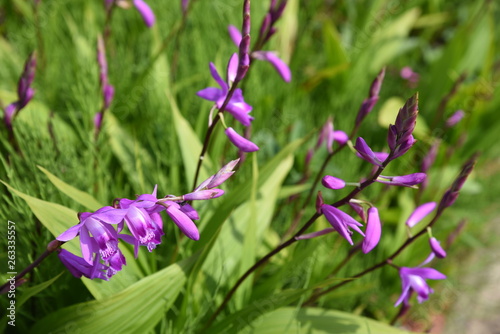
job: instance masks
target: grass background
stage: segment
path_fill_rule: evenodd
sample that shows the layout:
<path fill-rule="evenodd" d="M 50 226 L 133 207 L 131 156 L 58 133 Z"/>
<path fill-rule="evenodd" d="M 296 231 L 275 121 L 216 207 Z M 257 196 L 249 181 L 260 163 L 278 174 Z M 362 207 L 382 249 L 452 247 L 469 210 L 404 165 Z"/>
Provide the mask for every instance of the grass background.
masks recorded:
<path fill-rule="evenodd" d="M 420 97 L 419 140 L 412 152 L 391 165 L 388 174 L 418 172 L 418 162 L 436 137 L 443 143 L 422 201 L 438 200 L 466 159 L 475 151 L 483 152 L 476 169 L 457 202 L 435 228 L 435 235 L 444 240 L 463 218 L 469 222 L 457 242 L 452 245 L 449 258 L 435 265 L 451 278 L 444 285 L 451 288 L 460 273 L 460 258 L 495 240 L 488 232 L 488 223 L 496 214 L 495 196 L 500 189 L 496 176 L 499 168 L 497 137 L 500 127 L 496 114 L 500 106 L 499 81 L 499 55 L 498 4 L 492 1 L 307 1 L 291 0 L 278 26 L 279 30 L 266 49 L 278 51 L 292 69 L 292 83 L 284 83 L 268 63 L 255 62 L 243 86 L 246 101 L 253 106 L 252 138 L 262 149 L 246 161 L 225 188 L 229 195 L 263 174 L 263 167 L 291 142 L 316 132 L 330 115 L 334 117 L 335 128 L 350 132 L 358 109 L 378 71 L 385 65 L 387 72 L 377 105 L 358 132 L 378 151 L 385 146 L 387 119 L 398 111 L 393 108 L 417 91 Z M 28 54 L 36 48 L 39 60 L 35 82 L 36 96 L 14 122 L 18 151 L 9 142 L 4 128 L 1 137 L 0 178 L 22 193 L 78 211 L 89 209 L 59 191 L 36 166 L 41 166 L 70 185 L 92 195 L 103 206 L 115 198 L 150 192 L 156 183 L 160 194 L 181 194 L 190 191 L 192 177 L 182 149 L 204 138 L 210 104 L 194 95 L 199 89 L 214 85 L 207 68 L 211 60 L 221 72 L 235 47 L 227 34 L 227 24 L 241 25 L 241 1 L 195 1 L 180 35 L 174 32 L 181 19 L 180 3 L 149 1 L 158 21 L 152 29 L 147 29 L 136 11 L 117 8 L 112 17 L 112 32 L 107 51 L 111 84 L 115 85 L 115 97 L 98 142 L 93 142 L 93 117 L 101 105 L 95 47 L 98 34 L 103 30 L 105 16 L 102 1 L 41 1 L 37 14 L 31 1 L 3 1 L 0 8 L 0 101 L 4 107 L 16 99 L 16 84 Z M 302 242 L 276 257 L 230 305 L 230 312 L 270 294 L 309 287 L 321 281 L 349 250 L 335 234 L 311 241 Z M 294 209 L 277 191 L 295 184 L 302 176 L 304 156 L 316 139 L 305 140 L 291 154 L 291 166 L 280 165 L 282 184 L 266 183 L 240 199 L 251 207 L 263 205 L 256 198 L 275 199 L 264 210 L 267 218 L 249 216 L 255 229 L 264 219 L 268 225 L 254 241 L 240 241 L 240 246 L 254 249 L 249 259 L 237 254 L 218 253 L 230 263 L 249 263 L 275 246 L 293 219 Z M 171 307 L 162 311 L 150 330 L 190 331 L 198 328 L 243 269 L 235 264 L 235 269 L 221 272 L 206 270 L 190 277 Z M 33 326 L 56 311 L 95 298 L 82 282 L 72 277 L 53 255 L 28 277 L 30 282 L 17 290 L 19 294 L 64 272 L 57 281 L 27 300 L 17 311 L 18 332 L 44 330 Z M 392 306 L 400 291 L 399 277 L 391 267 L 372 274 L 320 300 L 320 307 L 351 312 L 387 322 L 397 313 Z M 39 255 L 53 236 L 23 199 L 2 186 L 0 210 L 2 249 L 6 249 L 6 220 L 17 222 L 17 268 L 23 268 Z M 401 225 L 412 210 L 415 190 L 390 190 L 378 201 L 384 226 L 384 238 L 376 253 L 354 259 L 339 275 L 344 278 L 381 259 L 397 247 L 405 234 Z M 135 271 L 136 279 L 149 276 L 170 265 L 177 248 L 180 252 L 177 260 L 190 258 L 200 246 L 180 238 L 176 228 L 167 223 L 165 241 L 153 254 L 141 252 Z M 354 181 L 369 172 L 369 167 L 346 150 L 332 160 L 326 173 Z M 207 176 L 238 154 L 218 128 L 209 150 L 212 166 L 206 170 Z M 399 265 L 416 266 L 428 253 L 425 239 L 411 247 L 398 260 Z M 224 203 L 224 198 L 199 206 L 203 228 L 216 219 Z M 252 2 L 252 36 L 256 36 L 269 2 Z M 411 66 L 421 77 L 417 87 L 411 87 L 398 75 L 402 66 Z M 436 118 L 440 103 L 462 73 L 467 77 L 448 103 L 441 116 Z M 464 110 L 467 116 L 451 130 L 443 127 L 444 120 L 459 108 Z M 227 218 L 225 225 L 237 224 L 250 209 L 244 207 Z M 174 111 L 176 107 L 198 137 L 179 126 Z M 347 191 L 323 192 L 328 203 L 340 198 Z M 312 170 L 318 170 L 326 152 L 318 152 L 312 162 Z M 366 192 L 366 198 L 375 199 L 383 187 L 377 184 Z M 452 304 L 454 299 L 435 295 L 432 300 L 438 305 Z M 431 306 L 424 304 L 420 310 L 423 318 Z M 6 253 L 1 253 L 0 263 L 6 263 Z M 163 44 L 170 32 L 176 37 Z"/>

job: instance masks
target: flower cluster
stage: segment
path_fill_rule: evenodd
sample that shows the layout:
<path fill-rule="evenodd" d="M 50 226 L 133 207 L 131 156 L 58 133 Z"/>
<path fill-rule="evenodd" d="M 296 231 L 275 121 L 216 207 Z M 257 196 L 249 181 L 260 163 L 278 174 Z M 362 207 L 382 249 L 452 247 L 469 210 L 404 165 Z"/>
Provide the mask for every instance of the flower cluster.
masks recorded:
<path fill-rule="evenodd" d="M 22 109 L 30 102 L 34 95 L 34 90 L 32 87 L 36 70 L 36 53 L 32 53 L 27 60 L 25 64 L 24 70 L 19 80 L 17 90 L 18 100 L 10 104 L 5 108 L 4 113 L 4 123 L 10 131 L 12 128 L 12 123 L 14 119 L 20 111 Z"/>
<path fill-rule="evenodd" d="M 124 198 L 116 200 L 114 206 L 106 206 L 101 208 L 93 213 L 88 212 L 80 213 L 79 218 L 80 223 L 72 227 L 57 237 L 58 241 L 65 242 L 79 236 L 81 249 L 83 258 L 62 249 L 58 255 L 63 263 L 75 277 L 84 276 L 91 279 L 98 278 L 107 280 L 119 271 L 126 264 L 126 260 L 118 246 L 121 240 L 134 246 L 134 254 L 137 258 L 139 247 L 145 245 L 150 252 L 159 244 L 164 233 L 161 212 L 164 211 L 186 236 L 193 240 L 198 240 L 200 236 L 197 226 L 193 221 L 199 219 L 198 213 L 187 201 L 212 199 L 223 195 L 224 191 L 216 188 L 229 178 L 234 172 L 233 170 L 239 160 L 234 160 L 226 165 L 214 175 L 203 182 L 193 192 L 180 196 L 169 195 L 163 198 L 157 198 L 157 187 L 152 194 L 142 194 L 134 200 Z M 124 233 L 126 226 L 130 234 Z"/>

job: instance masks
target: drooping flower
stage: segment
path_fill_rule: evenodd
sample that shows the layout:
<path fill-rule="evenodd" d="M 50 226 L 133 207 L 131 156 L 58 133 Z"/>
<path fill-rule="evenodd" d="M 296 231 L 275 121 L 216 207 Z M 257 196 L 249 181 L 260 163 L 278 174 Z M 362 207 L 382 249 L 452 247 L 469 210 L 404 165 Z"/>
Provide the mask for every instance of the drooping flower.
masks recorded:
<path fill-rule="evenodd" d="M 154 13 L 147 3 L 142 0 L 133 0 L 133 4 L 142 17 L 147 27 L 149 27 L 149 28 L 153 26 L 155 22 L 155 17 Z"/>
<path fill-rule="evenodd" d="M 381 175 L 374 181 L 381 183 L 392 185 L 410 187 L 412 187 L 424 181 L 427 177 L 425 173 L 415 173 L 401 176 L 385 176 Z"/>
<path fill-rule="evenodd" d="M 328 187 L 326 188 L 337 190 L 335 189 L 340 189 L 344 188 L 346 184 L 345 181 L 342 180 L 338 178 L 328 175 L 327 175 L 323 177 L 322 182 L 323 186 Z"/>
<path fill-rule="evenodd" d="M 465 115 L 465 112 L 462 110 L 458 110 L 448 118 L 445 123 L 446 127 L 450 128 L 452 127 L 462 120 Z"/>
<path fill-rule="evenodd" d="M 362 244 L 362 251 L 366 254 L 368 253 L 376 247 L 380 240 L 381 234 L 381 224 L 377 208 L 375 207 L 370 207 L 367 212 L 368 215 L 367 220 L 366 236 L 365 237 Z"/>
<path fill-rule="evenodd" d="M 104 273 L 109 268 L 100 262 L 98 253 L 90 264 L 82 258 L 64 249 L 60 249 L 58 252 L 58 256 L 61 261 L 75 278 L 80 278 L 84 276 L 91 279 L 99 278 L 105 280 L 109 280 L 109 277 Z"/>
<path fill-rule="evenodd" d="M 242 151 L 245 152 L 251 152 L 258 151 L 259 147 L 255 144 L 247 139 L 238 134 L 233 128 L 229 127 L 225 130 L 225 132 L 231 142 Z"/>
<path fill-rule="evenodd" d="M 408 66 L 406 66 L 401 69 L 400 74 L 401 78 L 407 80 L 410 86 L 413 87 L 417 84 L 420 78 L 420 75 L 412 70 L 412 68 Z"/>
<path fill-rule="evenodd" d="M 249 54 L 251 58 L 266 61 L 270 63 L 275 69 L 285 82 L 291 82 L 291 72 L 289 68 L 285 62 L 279 58 L 275 52 L 271 51 L 254 51 Z M 229 34 L 232 40 L 236 46 L 240 46 L 242 40 L 242 36 L 239 30 L 235 26 L 231 25 L 228 28 Z"/>
<path fill-rule="evenodd" d="M 182 211 L 180 205 L 177 203 L 169 201 L 165 201 L 164 204 L 166 208 L 166 212 L 183 233 L 188 237 L 193 240 L 199 240 L 200 236 L 199 232 L 197 227 L 188 215 Z"/>
<path fill-rule="evenodd" d="M 412 227 L 414 226 L 434 210 L 437 204 L 436 202 L 429 202 L 421 205 L 415 209 L 406 222 L 406 226 Z"/>
<path fill-rule="evenodd" d="M 439 258 L 445 258 L 447 254 L 440 244 L 440 243 L 435 237 L 431 237 L 429 240 L 429 243 L 432 251 L 435 256 Z"/>
<path fill-rule="evenodd" d="M 12 129 L 12 123 L 14 119 L 20 111 L 22 109 L 29 103 L 34 96 L 35 91 L 32 87 L 36 70 L 36 54 L 37 53 L 33 52 L 26 61 L 23 72 L 19 80 L 17 90 L 18 100 L 10 104 L 5 108 L 4 113 L 4 122 L 8 129 Z"/>
<path fill-rule="evenodd" d="M 216 69 L 214 64 L 210 63 L 209 67 L 212 76 L 221 88 L 209 87 L 197 92 L 198 96 L 204 99 L 215 102 L 218 109 L 220 109 L 226 99 L 229 92 L 229 88 L 236 77 L 238 66 L 238 58 L 237 54 L 233 54 L 229 61 L 227 69 L 227 82 L 222 79 Z M 246 103 L 245 103 L 241 89 L 237 87 L 226 106 L 226 110 L 238 121 L 245 126 L 249 126 L 254 118 L 248 114 L 252 111 L 252 107 Z"/>
<path fill-rule="evenodd" d="M 321 207 L 321 211 L 325 216 L 325 217 L 335 230 L 353 246 L 353 242 L 351 238 L 352 231 L 349 229 L 352 229 L 357 232 L 363 236 L 366 236 L 358 227 L 363 225 L 352 218 L 352 217 L 337 208 L 326 204 Z"/>
<path fill-rule="evenodd" d="M 374 165 L 381 167 L 382 167 L 382 160 L 380 160 L 380 156 L 376 153 L 372 151 L 372 150 L 365 141 L 362 137 L 358 137 L 354 146 L 354 147 L 357 151 L 360 155 L 358 156 Z"/>
<path fill-rule="evenodd" d="M 400 267 L 399 272 L 402 282 L 402 293 L 395 304 L 396 307 L 403 302 L 405 305 L 409 305 L 409 300 L 413 292 L 416 292 L 418 302 L 421 303 L 429 298 L 429 295 L 434 292 L 427 284 L 425 280 L 428 279 L 437 280 L 446 279 L 446 276 L 433 268 L 424 268 L 416 267 L 416 268 Z"/>

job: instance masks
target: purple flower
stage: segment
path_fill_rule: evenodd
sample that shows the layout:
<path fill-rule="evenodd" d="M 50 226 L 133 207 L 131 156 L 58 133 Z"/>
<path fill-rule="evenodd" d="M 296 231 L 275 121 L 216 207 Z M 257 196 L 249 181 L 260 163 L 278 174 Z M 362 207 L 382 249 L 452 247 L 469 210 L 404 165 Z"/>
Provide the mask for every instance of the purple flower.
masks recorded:
<path fill-rule="evenodd" d="M 275 52 L 269 51 L 255 51 L 250 54 L 250 57 L 254 59 L 266 61 L 270 63 L 276 70 L 285 82 L 291 81 L 291 72 L 287 64 L 278 57 Z M 236 46 L 240 46 L 242 40 L 242 36 L 239 30 L 235 26 L 231 25 L 228 28 L 229 34 L 232 40 Z"/>
<path fill-rule="evenodd" d="M 328 175 L 327 175 L 323 177 L 322 182 L 323 186 L 330 189 L 341 189 L 345 187 L 345 182 L 342 180 L 338 178 Z"/>
<path fill-rule="evenodd" d="M 434 292 L 427 284 L 425 280 L 428 279 L 438 280 L 442 279 L 446 279 L 446 276 L 433 268 L 422 268 L 418 267 L 416 268 L 400 267 L 399 272 L 402 282 L 402 294 L 394 305 L 397 306 L 403 302 L 405 305 L 409 305 L 409 300 L 413 292 L 417 292 L 417 299 L 419 303 L 421 303 L 429 298 L 430 293 Z"/>
<path fill-rule="evenodd" d="M 413 227 L 434 210 L 436 206 L 436 202 L 429 202 L 421 205 L 415 209 L 406 222 L 406 226 Z"/>
<path fill-rule="evenodd" d="M 407 100 L 405 104 L 399 111 L 394 125 L 389 125 L 388 138 L 387 138 L 390 149 L 396 152 L 394 153 L 392 160 L 404 154 L 415 142 L 415 141 L 412 135 L 414 129 L 416 125 L 416 121 L 418 113 L 418 94 L 416 94 Z"/>
<path fill-rule="evenodd" d="M 71 274 L 77 278 L 84 276 L 90 279 L 99 278 L 104 280 L 108 280 L 110 278 L 103 272 L 109 268 L 100 262 L 97 254 L 90 264 L 82 258 L 64 249 L 60 249 L 58 252 L 58 256 L 61 261 L 66 267 L 69 270 Z"/>
<path fill-rule="evenodd" d="M 165 204 L 167 213 L 174 222 L 184 234 L 188 237 L 193 240 L 199 240 L 200 235 L 197 227 L 191 219 L 186 213 L 182 211 L 180 205 L 174 202 L 167 201 L 163 204 Z"/>
<path fill-rule="evenodd" d="M 412 86 L 418 82 L 420 77 L 418 73 L 415 72 L 408 66 L 401 68 L 400 74 L 401 78 L 402 78 L 408 81 Z"/>
<path fill-rule="evenodd" d="M 430 168 L 433 164 L 435 160 L 437 155 L 440 142 L 439 140 L 436 140 L 432 145 L 429 150 L 426 156 L 423 158 L 421 168 L 421 172 L 426 173 Z"/>
<path fill-rule="evenodd" d="M 447 119 L 446 124 L 445 122 L 446 127 L 450 128 L 452 127 L 462 120 L 465 115 L 465 112 L 462 110 L 457 110 L 454 114 Z"/>
<path fill-rule="evenodd" d="M 362 221 L 366 222 L 367 220 L 367 216 L 365 211 L 361 205 L 355 202 L 349 201 L 349 204 L 351 207 L 358 215 L 362 220 Z"/>
<path fill-rule="evenodd" d="M 181 0 L 181 6 L 183 14 L 186 15 L 188 8 L 189 4 L 189 0 Z"/>
<path fill-rule="evenodd" d="M 368 145 L 362 137 L 358 137 L 354 146 L 354 147 L 357 151 L 359 153 L 359 157 L 377 166 L 382 167 L 382 162 L 377 155 Z"/>
<path fill-rule="evenodd" d="M 152 10 L 147 3 L 142 0 L 133 0 L 133 3 L 135 7 L 142 17 L 147 27 L 151 27 L 154 25 L 155 21 L 155 16 Z"/>
<path fill-rule="evenodd" d="M 365 236 L 363 232 L 358 227 L 363 225 L 352 218 L 352 217 L 340 210 L 332 206 L 328 205 L 321 206 L 321 211 L 325 216 L 325 217 L 335 230 L 353 246 L 353 242 L 351 238 L 352 231 L 349 229 L 351 228 L 363 236 Z"/>
<path fill-rule="evenodd" d="M 99 67 L 100 73 L 99 77 L 102 93 L 104 103 L 103 108 L 104 110 L 108 109 L 112 101 L 114 94 L 114 87 L 109 84 L 108 73 L 108 67 L 106 57 L 105 47 L 103 39 L 99 36 L 98 40 L 97 51 L 97 59 Z M 98 122 L 99 126 L 96 128 L 100 128 L 100 122 Z"/>
<path fill-rule="evenodd" d="M 4 113 L 4 122 L 8 129 L 12 129 L 12 124 L 13 120 L 17 115 L 21 109 L 22 109 L 30 102 L 33 97 L 35 92 L 32 86 L 36 70 L 36 54 L 37 53 L 33 52 L 26 61 L 24 69 L 18 83 L 17 92 L 18 96 L 18 100 L 10 104 L 5 108 Z"/>
<path fill-rule="evenodd" d="M 433 253 L 436 257 L 441 258 L 445 258 L 446 256 L 447 255 L 445 250 L 441 247 L 440 243 L 435 237 L 431 237 L 429 240 L 430 246 Z"/>
<path fill-rule="evenodd" d="M 161 218 L 158 212 L 148 213 L 145 208 L 135 206 L 136 202 L 129 206 L 125 219 L 127 225 L 135 240 L 133 244 L 136 258 L 138 254 L 138 247 L 142 245 L 146 246 L 150 252 L 159 244 L 161 243 L 161 238 L 164 234 L 162 227 L 163 225 Z"/>
<path fill-rule="evenodd" d="M 195 190 L 196 191 L 215 188 L 225 182 L 228 178 L 234 174 L 233 170 L 241 159 L 237 159 L 231 161 L 227 164 L 222 167 L 216 174 L 211 176 L 206 180 L 201 183 Z"/>
<path fill-rule="evenodd" d="M 371 206 L 368 210 L 368 218 L 366 231 L 366 235 L 363 241 L 362 246 L 362 251 L 366 254 L 376 247 L 380 240 L 381 234 L 381 224 L 377 208 Z"/>
<path fill-rule="evenodd" d="M 369 95 L 363 102 L 358 112 L 355 123 L 358 127 L 363 120 L 371 111 L 379 98 L 379 94 L 381 87 L 385 74 L 385 67 L 379 73 L 372 83 L 370 88 Z"/>
<path fill-rule="evenodd" d="M 259 147 L 255 144 L 247 139 L 238 134 L 233 128 L 229 127 L 225 130 L 225 132 L 231 142 L 238 148 L 242 151 L 245 152 L 251 152 L 258 151 Z"/>
<path fill-rule="evenodd" d="M 438 210 L 442 210 L 447 207 L 451 206 L 456 200 L 459 194 L 459 192 L 465 182 L 472 171 L 475 165 L 477 157 L 478 157 L 478 153 L 475 153 L 469 160 L 465 162 L 459 175 L 455 180 L 450 188 L 446 192 L 440 202 Z"/>
<path fill-rule="evenodd" d="M 381 175 L 374 181 L 381 183 L 392 185 L 410 187 L 412 187 L 423 182 L 426 178 L 426 173 L 414 173 L 409 175 L 397 176 L 385 176 Z"/>
<path fill-rule="evenodd" d="M 236 77 L 238 65 L 238 58 L 237 54 L 233 54 L 228 64 L 227 73 L 227 82 L 222 79 L 218 73 L 213 63 L 210 63 L 209 67 L 213 78 L 219 84 L 220 88 L 209 87 L 197 92 L 197 95 L 202 98 L 216 103 L 217 108 L 221 108 L 227 97 L 230 86 Z M 248 115 L 253 108 L 245 102 L 242 93 L 241 89 L 237 88 L 234 92 L 231 98 L 227 104 L 226 109 L 229 113 L 235 117 L 235 119 L 245 126 L 249 126 L 254 118 Z"/>
<path fill-rule="evenodd" d="M 61 234 L 56 239 L 60 241 L 69 241 L 79 234 L 82 253 L 83 257 L 89 264 L 93 264 L 93 253 L 98 253 L 103 260 L 106 261 L 119 251 L 118 246 L 118 232 L 111 226 L 118 224 L 123 220 L 127 210 L 116 209 L 108 206 L 100 209 L 93 213 L 85 212 L 80 214 L 80 219 L 81 223 L 77 224 Z"/>

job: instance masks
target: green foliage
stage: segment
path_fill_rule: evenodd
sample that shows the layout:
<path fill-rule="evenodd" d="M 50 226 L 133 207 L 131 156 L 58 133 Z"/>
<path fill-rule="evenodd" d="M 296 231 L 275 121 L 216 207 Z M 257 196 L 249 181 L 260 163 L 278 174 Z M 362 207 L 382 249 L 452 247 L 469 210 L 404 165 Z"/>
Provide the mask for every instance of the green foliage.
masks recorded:
<path fill-rule="evenodd" d="M 196 242 L 183 237 L 175 225 L 165 218 L 163 243 L 151 254 L 142 249 L 137 260 L 128 244 L 121 248 L 128 265 L 108 282 L 75 279 L 53 254 L 35 269 L 24 285 L 18 287 L 17 332 L 47 333 L 75 329 L 90 333 L 187 332 L 206 332 L 278 333 L 282 332 L 397 333 L 402 331 L 386 325 L 399 311 L 392 307 L 400 291 L 400 280 L 394 267 L 377 270 L 319 299 L 315 308 L 299 307 L 319 287 L 331 287 L 387 257 L 408 238 L 404 222 L 417 204 L 439 200 L 459 171 L 462 162 L 476 151 L 483 151 L 476 170 L 465 185 L 458 200 L 433 228 L 433 235 L 444 241 L 464 218 L 470 223 L 455 243 L 448 244 L 449 258 L 434 265 L 450 276 L 453 283 L 460 257 L 494 239 L 483 234 L 498 209 L 498 145 L 500 94 L 498 7 L 497 3 L 433 0 L 401 1 L 290 1 L 266 50 L 277 50 L 293 71 L 292 81 L 285 84 L 268 63 L 255 60 L 242 86 L 246 102 L 253 106 L 252 138 L 261 150 L 250 154 L 224 186 L 225 196 L 199 205 L 201 239 Z M 191 10 L 183 24 L 179 1 L 148 1 L 157 16 L 156 26 L 147 30 L 136 10 L 117 8 L 111 19 L 111 33 L 106 45 L 110 82 L 115 88 L 115 99 L 104 117 L 103 130 L 96 139 L 92 119 L 102 105 L 95 43 L 105 24 L 103 1 L 41 1 L 37 7 L 28 1 L 14 0 L 0 3 L 0 106 L 4 108 L 17 99 L 17 83 L 28 54 L 36 49 L 38 57 L 34 99 L 15 118 L 13 137 L 0 124 L 0 247 L 7 250 L 7 220 L 16 222 L 16 271 L 32 263 L 61 232 L 78 223 L 77 212 L 93 211 L 120 198 L 134 198 L 135 194 L 150 193 L 157 184 L 159 196 L 189 193 L 205 136 L 211 103 L 196 97 L 196 91 L 215 85 L 207 68 L 212 61 L 222 74 L 231 54 L 238 51 L 227 34 L 227 24 L 240 25 L 242 0 L 192 1 Z M 318 130 L 331 115 L 336 129 L 349 132 L 374 77 L 384 65 L 387 71 L 378 103 L 357 132 L 377 151 L 387 150 L 386 132 L 405 100 L 419 90 L 420 109 L 415 136 L 419 140 L 409 153 L 389 165 L 386 175 L 418 173 L 422 159 L 436 139 L 442 142 L 425 191 L 389 188 L 376 183 L 359 196 L 378 205 L 383 225 L 383 237 L 378 247 L 368 255 L 357 253 L 332 276 L 351 248 L 336 234 L 298 242 L 275 255 L 247 279 L 214 323 L 208 327 L 208 320 L 238 278 L 254 263 L 287 239 L 285 235 L 297 217 L 327 153 L 322 146 L 311 159 L 309 178 L 303 182 L 307 150 L 315 146 Z M 238 155 L 217 124 L 197 182 L 202 181 Z M 324 172 L 352 182 L 368 176 L 371 167 L 346 148 L 331 160 Z M 429 254 L 425 236 L 404 251 L 394 262 L 401 266 L 417 266 Z M 252 2 L 252 42 L 255 38 L 269 2 Z M 326 204 L 343 198 L 351 189 L 331 190 L 321 188 Z M 398 75 L 403 66 L 411 66 L 421 79 L 413 86 Z M 453 128 L 447 128 L 444 121 L 457 109 L 463 109 L 467 116 Z M 302 211 L 299 227 L 315 212 L 314 200 Z M 7 253 L 0 252 L 1 280 L 6 280 Z M 330 226 L 320 217 L 307 232 L 319 231 Z M 62 247 L 81 255 L 75 239 Z M 443 100 L 463 73 L 466 77 L 443 104 Z M 228 115 L 225 122 L 239 131 L 243 128 Z M 9 301 L 1 299 L 0 305 L 4 310 Z"/>

